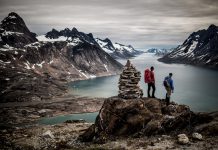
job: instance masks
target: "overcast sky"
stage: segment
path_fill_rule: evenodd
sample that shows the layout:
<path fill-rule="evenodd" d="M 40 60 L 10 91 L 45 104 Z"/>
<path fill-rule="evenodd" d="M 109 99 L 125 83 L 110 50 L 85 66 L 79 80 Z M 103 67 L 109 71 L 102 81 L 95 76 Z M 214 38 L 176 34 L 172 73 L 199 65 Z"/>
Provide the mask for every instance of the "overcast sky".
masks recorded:
<path fill-rule="evenodd" d="M 208 28 L 210 24 L 218 25 L 218 0 L 0 0 L 0 18 L 1 20 L 8 15 L 9 12 L 13 11 L 19 14 L 24 20 L 31 31 L 40 34 L 44 34 L 53 28 L 60 29 L 76 27 L 80 31 L 87 33 L 93 33 L 95 37 L 104 38 L 109 37 L 113 42 L 117 42 L 125 44 L 130 44 L 136 48 L 143 49 L 151 47 L 165 48 L 174 47 L 182 43 L 191 33 L 200 29 Z"/>

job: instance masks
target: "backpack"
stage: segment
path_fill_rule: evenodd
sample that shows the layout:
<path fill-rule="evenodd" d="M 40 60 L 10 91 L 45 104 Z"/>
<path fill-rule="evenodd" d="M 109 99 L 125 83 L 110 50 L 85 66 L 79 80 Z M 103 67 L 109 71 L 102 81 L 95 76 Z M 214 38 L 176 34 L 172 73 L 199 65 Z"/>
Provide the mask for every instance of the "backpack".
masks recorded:
<path fill-rule="evenodd" d="M 170 86 L 168 82 L 168 78 L 165 78 L 163 82 L 164 87 L 169 87 Z"/>
<path fill-rule="evenodd" d="M 144 73 L 144 82 L 146 83 L 150 83 L 151 81 L 150 70 L 148 69 L 146 69 Z"/>

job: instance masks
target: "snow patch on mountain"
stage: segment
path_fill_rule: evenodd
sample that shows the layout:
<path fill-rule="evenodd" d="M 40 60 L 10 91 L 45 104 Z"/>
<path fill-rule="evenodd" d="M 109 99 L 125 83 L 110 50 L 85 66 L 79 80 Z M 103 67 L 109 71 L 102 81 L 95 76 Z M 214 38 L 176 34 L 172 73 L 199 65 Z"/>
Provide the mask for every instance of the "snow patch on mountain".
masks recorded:
<path fill-rule="evenodd" d="M 67 45 L 70 46 L 75 46 L 79 44 L 79 43 L 83 43 L 82 42 L 79 38 L 74 38 L 73 41 L 71 37 L 70 39 L 67 40 L 69 40 Z"/>
<path fill-rule="evenodd" d="M 54 39 L 50 38 L 47 38 L 46 35 L 42 35 L 35 37 L 40 41 L 52 42 L 59 41 L 65 41 L 69 38 L 68 37 L 62 36 L 59 37 Z"/>
<path fill-rule="evenodd" d="M 131 45 L 124 45 L 119 43 L 115 43 L 111 42 L 111 40 L 107 38 L 103 40 L 99 38 L 96 38 L 95 40 L 102 49 L 114 58 L 116 59 L 119 58 L 125 58 L 125 59 L 133 57 L 137 55 L 138 54 L 140 54 L 140 51 L 135 50 Z"/>
<path fill-rule="evenodd" d="M 18 35 L 18 36 L 23 34 L 24 33 L 16 32 L 8 31 L 4 31 L 2 34 L 2 36 L 6 36 L 16 34 L 14 35 Z"/>

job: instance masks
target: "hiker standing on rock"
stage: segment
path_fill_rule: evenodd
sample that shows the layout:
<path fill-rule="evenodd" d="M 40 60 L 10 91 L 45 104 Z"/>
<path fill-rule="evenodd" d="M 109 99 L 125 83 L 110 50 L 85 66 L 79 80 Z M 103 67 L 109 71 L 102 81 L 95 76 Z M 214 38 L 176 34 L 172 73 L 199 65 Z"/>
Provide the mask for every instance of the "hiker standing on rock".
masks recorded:
<path fill-rule="evenodd" d="M 151 98 L 150 94 L 150 90 L 152 87 L 152 98 L 155 98 L 155 89 L 156 91 L 155 82 L 154 71 L 154 67 L 153 66 L 149 69 L 151 70 L 147 69 L 145 70 L 144 75 L 144 82 L 148 84 L 147 94 L 149 98 L 150 96 Z"/>
<path fill-rule="evenodd" d="M 170 73 L 169 72 L 169 76 L 165 77 L 163 83 L 164 86 L 167 92 L 166 95 L 166 99 L 165 99 L 167 107 L 168 106 L 170 102 L 170 97 L 172 92 L 173 94 L 174 90 L 174 86 L 172 78 L 172 75 L 174 74 Z"/>

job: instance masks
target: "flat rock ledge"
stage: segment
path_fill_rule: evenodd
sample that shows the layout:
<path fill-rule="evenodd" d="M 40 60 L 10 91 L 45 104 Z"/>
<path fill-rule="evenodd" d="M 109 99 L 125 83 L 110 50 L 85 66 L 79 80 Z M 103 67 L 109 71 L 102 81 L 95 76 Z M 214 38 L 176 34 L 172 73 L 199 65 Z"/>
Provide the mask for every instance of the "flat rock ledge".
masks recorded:
<path fill-rule="evenodd" d="M 79 138 L 82 142 L 88 142 L 105 143 L 106 141 L 115 137 L 123 137 L 130 136 L 139 137 L 144 136 L 163 135 L 167 135 L 176 136 L 179 134 L 184 134 L 191 135 L 195 132 L 201 133 L 203 135 L 214 136 L 212 135 L 218 136 L 218 112 L 206 113 L 196 113 L 190 110 L 189 106 L 183 105 L 179 105 L 173 102 L 171 102 L 169 106 L 166 106 L 164 100 L 153 98 L 124 99 L 117 97 L 112 97 L 105 100 L 101 109 L 96 119 L 95 123 L 88 128 Z"/>

